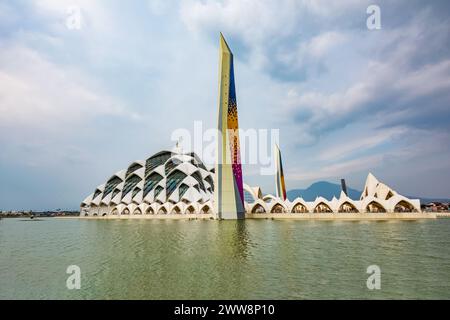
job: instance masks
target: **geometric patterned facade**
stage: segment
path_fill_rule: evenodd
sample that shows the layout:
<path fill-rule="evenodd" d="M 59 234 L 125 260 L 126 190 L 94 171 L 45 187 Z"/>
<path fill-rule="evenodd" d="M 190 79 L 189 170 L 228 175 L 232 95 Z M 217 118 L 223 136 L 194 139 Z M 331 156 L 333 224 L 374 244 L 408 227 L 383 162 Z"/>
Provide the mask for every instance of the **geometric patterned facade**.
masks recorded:
<path fill-rule="evenodd" d="M 196 154 L 180 154 L 168 151 L 163 151 L 149 158 L 145 161 L 135 161 L 126 169 L 118 172 L 103 184 L 96 188 L 94 192 L 84 200 L 81 206 L 81 215 L 96 216 L 114 215 L 167 214 L 173 213 L 198 212 L 211 213 L 212 207 L 212 199 L 214 190 L 213 173 L 208 170 Z"/>

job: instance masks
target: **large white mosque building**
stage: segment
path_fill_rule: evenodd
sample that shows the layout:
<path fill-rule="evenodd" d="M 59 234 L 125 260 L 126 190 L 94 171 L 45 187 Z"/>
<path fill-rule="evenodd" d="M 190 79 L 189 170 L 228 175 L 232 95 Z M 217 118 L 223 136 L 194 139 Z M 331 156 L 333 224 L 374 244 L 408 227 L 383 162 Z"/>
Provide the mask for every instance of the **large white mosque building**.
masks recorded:
<path fill-rule="evenodd" d="M 84 217 L 131 218 L 180 218 L 239 219 L 265 217 L 301 217 L 312 219 L 316 217 L 345 216 L 352 217 L 373 215 L 390 216 L 396 218 L 420 216 L 424 218 L 433 216 L 421 213 L 420 201 L 409 199 L 401 195 L 376 179 L 372 174 L 368 175 L 361 197 L 357 200 L 348 198 L 344 187 L 339 197 L 329 200 L 319 196 L 315 201 L 308 202 L 301 198 L 290 201 L 287 197 L 280 148 L 275 146 L 276 173 L 275 178 L 276 195 L 265 195 L 260 187 L 250 187 L 244 183 L 240 155 L 239 137 L 235 132 L 239 128 L 235 87 L 233 54 L 221 34 L 220 39 L 220 62 L 218 119 L 217 123 L 219 134 L 216 140 L 216 163 L 214 168 L 207 168 L 199 157 L 194 153 L 185 154 L 179 151 L 162 151 L 143 161 L 135 161 L 126 168 L 114 174 L 104 183 L 99 186 L 81 203 L 80 216 Z"/>

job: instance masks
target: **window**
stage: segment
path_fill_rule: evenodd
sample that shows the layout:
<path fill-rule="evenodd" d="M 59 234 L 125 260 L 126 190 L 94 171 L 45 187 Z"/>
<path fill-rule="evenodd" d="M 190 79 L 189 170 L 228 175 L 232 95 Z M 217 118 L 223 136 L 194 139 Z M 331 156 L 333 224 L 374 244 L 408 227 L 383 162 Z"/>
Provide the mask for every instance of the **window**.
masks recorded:
<path fill-rule="evenodd" d="M 122 199 L 142 180 L 139 176 L 135 175 L 133 175 L 125 181 L 125 183 L 122 194 Z"/>
<path fill-rule="evenodd" d="M 184 195 L 188 189 L 189 188 L 186 184 L 182 184 L 179 188 L 179 199 L 181 199 Z"/>
<path fill-rule="evenodd" d="M 105 188 L 102 199 L 106 198 L 122 181 L 119 177 L 115 176 L 108 181 Z M 115 195 L 111 196 L 114 197 Z"/>
<path fill-rule="evenodd" d="M 181 164 L 181 161 L 177 159 L 171 159 L 170 162 L 169 160 L 165 166 L 165 174 L 168 175 L 174 168 L 180 164 Z"/>
<path fill-rule="evenodd" d="M 93 200 L 98 197 L 101 193 L 102 192 L 98 189 L 96 189 L 95 194 L 94 192 Z"/>
<path fill-rule="evenodd" d="M 155 172 L 154 172 L 147 177 L 144 184 L 144 199 L 153 189 L 163 178 L 161 175 Z"/>
<path fill-rule="evenodd" d="M 141 189 L 137 187 L 133 190 L 132 197 L 133 199 L 141 190 Z"/>
<path fill-rule="evenodd" d="M 214 191 L 214 183 L 212 178 L 210 178 L 212 177 L 208 175 L 205 179 L 210 185 L 211 186 L 211 190 Z"/>
<path fill-rule="evenodd" d="M 158 186 L 157 188 L 156 186 L 155 192 L 155 196 L 154 196 L 155 198 L 159 196 L 158 195 L 162 192 L 164 188 L 160 186 Z"/>
<path fill-rule="evenodd" d="M 162 152 L 164 153 L 160 153 L 150 158 L 146 161 L 146 167 L 145 174 L 146 176 L 153 170 L 159 166 L 162 165 L 168 161 L 171 157 L 172 156 L 170 152 Z"/>
<path fill-rule="evenodd" d="M 178 170 L 175 171 L 167 177 L 166 192 L 166 196 L 168 199 L 171 195 L 181 182 L 181 181 L 185 179 L 187 175 L 182 172 Z"/>
<path fill-rule="evenodd" d="M 141 166 L 143 165 L 141 165 L 137 163 L 136 163 L 132 165 L 128 168 L 126 175 L 126 178 L 128 178 L 130 174 L 131 174 L 137 170 L 143 167 Z"/>
<path fill-rule="evenodd" d="M 205 187 L 203 181 L 203 180 L 199 171 L 195 171 L 197 172 L 194 172 L 191 176 L 196 179 L 199 184 L 200 189 L 204 191 L 205 193 L 206 191 Z"/>
<path fill-rule="evenodd" d="M 113 192 L 112 197 L 113 200 L 117 195 L 118 193 L 119 195 L 120 191 L 119 189 L 115 189 Z"/>

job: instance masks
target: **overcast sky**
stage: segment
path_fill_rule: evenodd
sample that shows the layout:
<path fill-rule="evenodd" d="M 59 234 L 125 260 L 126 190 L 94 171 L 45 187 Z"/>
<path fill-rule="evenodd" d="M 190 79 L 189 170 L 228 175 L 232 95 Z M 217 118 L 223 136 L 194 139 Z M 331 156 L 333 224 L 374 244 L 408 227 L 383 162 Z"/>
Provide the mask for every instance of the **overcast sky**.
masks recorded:
<path fill-rule="evenodd" d="M 352 188 L 361 189 L 369 171 L 401 194 L 428 197 L 450 197 L 450 3 L 446 1 L 397 0 L 375 2 L 381 9 L 381 30 L 368 30 L 366 9 L 375 1 L 354 0 L 316 0 L 280 1 L 276 0 L 218 1 L 20 0 L 0 1 L 0 210 L 77 208 L 82 200 L 115 172 L 124 168 L 134 160 L 143 159 L 163 149 L 172 149 L 171 133 L 178 128 L 193 129 L 195 120 L 203 121 L 204 127 L 214 127 L 217 115 L 218 33 L 223 32 L 235 56 L 235 72 L 240 126 L 244 129 L 255 128 L 280 129 L 280 145 L 282 149 L 287 189 L 303 188 L 320 179 L 337 183 L 342 176 Z M 274 192 L 274 177 L 261 177 L 256 166 L 245 168 L 245 183 L 262 186 L 264 192 Z M 81 7 L 82 23 L 80 30 L 66 27 L 71 5 Z"/>

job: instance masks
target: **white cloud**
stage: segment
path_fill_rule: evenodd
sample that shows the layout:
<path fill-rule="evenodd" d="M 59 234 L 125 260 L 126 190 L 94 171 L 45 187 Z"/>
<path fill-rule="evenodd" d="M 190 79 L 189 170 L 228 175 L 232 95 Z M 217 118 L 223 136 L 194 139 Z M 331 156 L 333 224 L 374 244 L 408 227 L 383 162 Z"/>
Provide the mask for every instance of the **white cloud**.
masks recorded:
<path fill-rule="evenodd" d="M 318 160 L 323 161 L 338 161 L 344 158 L 351 158 L 355 156 L 355 153 L 363 152 L 387 142 L 391 141 L 395 138 L 409 133 L 408 129 L 404 127 L 396 127 L 390 128 L 373 133 L 369 131 L 370 135 L 366 135 L 366 132 L 361 132 L 361 136 L 357 136 L 350 139 L 346 139 L 344 143 L 338 140 L 334 140 L 333 145 L 329 146 L 324 146 L 324 148 L 318 156 Z"/>
<path fill-rule="evenodd" d="M 125 117 L 134 116 L 127 114 L 123 105 L 107 95 L 102 93 L 89 77 L 81 74 L 75 69 L 68 67 L 61 67 L 51 62 L 34 50 L 21 46 L 2 47 L 0 54 L 0 95 L 1 99 L 0 108 L 1 117 L 0 122 L 0 127 L 19 128 L 24 131 L 37 128 L 63 131 L 69 126 L 89 120 L 97 116 L 113 115 Z"/>

